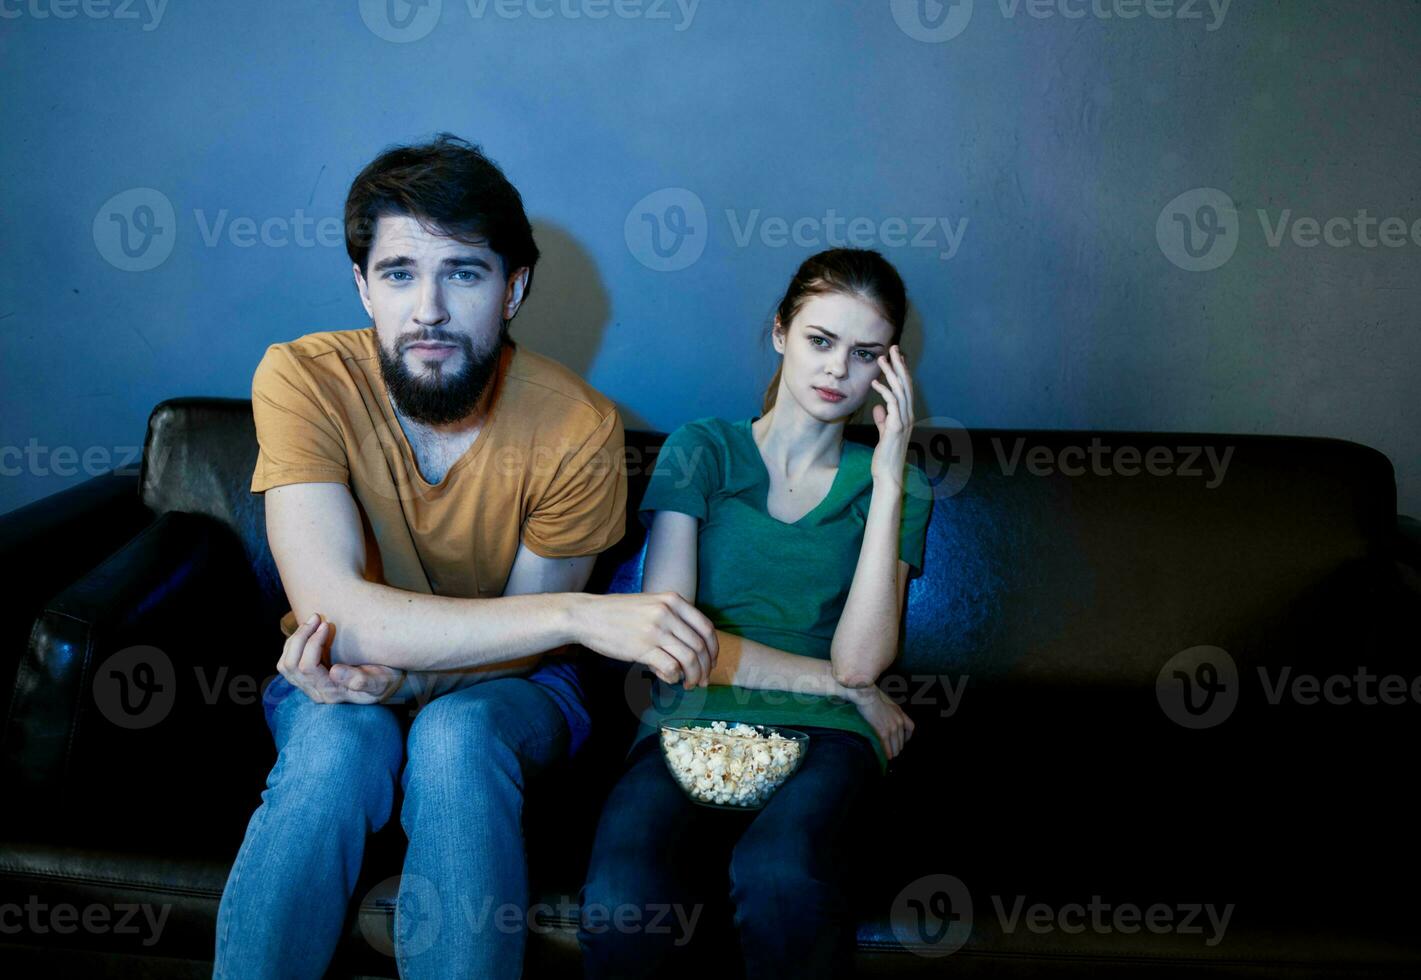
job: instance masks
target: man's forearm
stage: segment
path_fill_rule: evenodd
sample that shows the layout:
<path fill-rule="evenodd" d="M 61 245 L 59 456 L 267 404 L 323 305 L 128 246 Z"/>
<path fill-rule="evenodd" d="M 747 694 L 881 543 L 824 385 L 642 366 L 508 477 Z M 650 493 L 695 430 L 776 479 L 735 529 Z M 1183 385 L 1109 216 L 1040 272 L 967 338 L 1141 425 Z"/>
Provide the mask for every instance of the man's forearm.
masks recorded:
<path fill-rule="evenodd" d="M 378 583 L 361 582 L 344 591 L 336 609 L 296 609 L 298 618 L 319 611 L 336 627 L 330 654 L 333 663 L 376 664 L 413 671 L 442 671 L 505 665 L 578 640 L 577 611 L 589 597 L 581 593 L 545 593 L 482 599 L 465 599 L 408 592 Z"/>
<path fill-rule="evenodd" d="M 568 654 L 568 648 L 562 647 L 540 654 L 492 665 L 445 670 L 407 671 L 399 689 L 385 700 L 389 702 L 415 702 L 422 705 L 435 698 L 475 684 L 502 677 L 525 676 L 538 667 L 545 658 Z"/>

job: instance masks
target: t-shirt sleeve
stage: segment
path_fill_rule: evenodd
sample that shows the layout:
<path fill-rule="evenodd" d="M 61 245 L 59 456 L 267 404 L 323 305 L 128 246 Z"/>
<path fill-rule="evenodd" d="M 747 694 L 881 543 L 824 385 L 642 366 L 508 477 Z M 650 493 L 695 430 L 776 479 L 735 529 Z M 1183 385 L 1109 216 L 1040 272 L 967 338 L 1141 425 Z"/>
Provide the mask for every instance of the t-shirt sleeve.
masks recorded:
<path fill-rule="evenodd" d="M 933 505 L 933 489 L 922 469 L 911 462 L 907 462 L 904 469 L 903 492 L 900 529 L 900 558 L 911 566 L 910 578 L 921 573 L 923 568 L 926 533 Z"/>
<path fill-rule="evenodd" d="M 256 494 L 277 486 L 306 482 L 328 482 L 349 483 L 349 472 L 345 444 L 335 421 L 321 404 L 309 374 L 299 359 L 282 345 L 271 345 L 256 369 L 252 384 L 252 404 L 259 450 L 250 489 Z"/>
<path fill-rule="evenodd" d="M 623 454 L 624 430 L 619 413 L 613 408 L 601 420 L 597 427 L 574 453 L 563 462 L 548 489 L 534 507 L 522 528 L 522 541 L 533 551 L 543 557 L 575 557 L 599 553 L 617 542 L 625 533 L 627 485 Z"/>
<path fill-rule="evenodd" d="M 666 510 L 684 513 L 704 521 L 709 514 L 709 501 L 720 480 L 720 455 L 716 439 L 704 424 L 688 423 L 671 432 L 660 448 L 638 511 L 638 516 L 643 525 L 649 529 L 655 511 Z"/>

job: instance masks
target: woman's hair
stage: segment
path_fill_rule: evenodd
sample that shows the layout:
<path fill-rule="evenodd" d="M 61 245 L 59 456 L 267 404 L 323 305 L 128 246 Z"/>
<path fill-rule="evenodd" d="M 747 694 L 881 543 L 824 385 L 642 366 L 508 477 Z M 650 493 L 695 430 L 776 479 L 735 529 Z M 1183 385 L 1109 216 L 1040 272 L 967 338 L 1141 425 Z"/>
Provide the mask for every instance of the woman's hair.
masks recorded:
<path fill-rule="evenodd" d="M 364 276 L 379 216 L 404 215 L 417 219 L 426 229 L 472 245 L 485 245 L 502 258 L 505 276 L 524 266 L 530 271 L 525 293 L 531 290 L 533 270 L 540 255 L 519 192 L 478 146 L 443 131 L 430 143 L 388 148 L 364 168 L 353 181 L 345 205 L 345 241 L 348 254 Z"/>
<path fill-rule="evenodd" d="M 839 293 L 857 298 L 873 306 L 893 328 L 891 344 L 900 343 L 906 315 L 906 296 L 904 284 L 896 269 L 878 251 L 840 248 L 823 251 L 808 258 L 799 267 L 778 305 L 776 313 L 778 322 L 787 332 L 794 317 L 811 297 L 831 293 Z M 775 404 L 783 365 L 782 359 L 763 397 L 762 415 L 768 414 Z"/>

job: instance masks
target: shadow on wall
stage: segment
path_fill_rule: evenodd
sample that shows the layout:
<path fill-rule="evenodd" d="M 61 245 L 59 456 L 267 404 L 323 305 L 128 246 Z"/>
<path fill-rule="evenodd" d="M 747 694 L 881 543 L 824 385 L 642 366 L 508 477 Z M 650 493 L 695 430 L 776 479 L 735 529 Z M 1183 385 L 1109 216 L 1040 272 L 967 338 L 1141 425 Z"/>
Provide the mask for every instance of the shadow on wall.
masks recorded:
<path fill-rule="evenodd" d="M 610 299 L 594 260 L 588 251 L 564 229 L 543 219 L 532 218 L 534 236 L 541 253 L 532 290 L 525 306 L 514 322 L 511 332 L 514 339 L 537 352 L 552 357 L 584 378 L 588 376 L 602 342 L 610 317 Z M 625 428 L 649 428 L 644 419 L 618 403 Z"/>

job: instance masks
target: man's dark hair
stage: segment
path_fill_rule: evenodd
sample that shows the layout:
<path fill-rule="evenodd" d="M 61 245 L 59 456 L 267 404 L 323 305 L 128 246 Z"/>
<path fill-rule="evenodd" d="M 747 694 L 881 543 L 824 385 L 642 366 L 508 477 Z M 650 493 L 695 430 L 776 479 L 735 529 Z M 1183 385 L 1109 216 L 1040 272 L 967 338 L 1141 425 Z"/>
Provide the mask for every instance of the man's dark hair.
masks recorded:
<path fill-rule="evenodd" d="M 485 245 L 501 257 L 505 277 L 525 266 L 530 272 L 525 295 L 531 290 L 533 270 L 540 255 L 519 193 L 497 165 L 478 146 L 449 133 L 439 132 L 431 143 L 388 148 L 364 168 L 353 181 L 345 205 L 345 240 L 348 254 L 364 276 L 379 216 L 402 215 L 414 218 L 429 231 L 473 245 Z"/>

